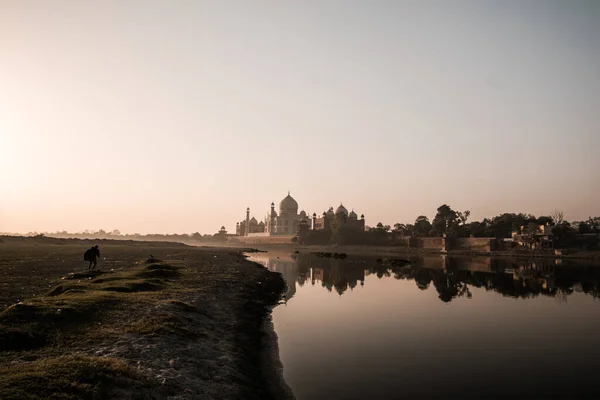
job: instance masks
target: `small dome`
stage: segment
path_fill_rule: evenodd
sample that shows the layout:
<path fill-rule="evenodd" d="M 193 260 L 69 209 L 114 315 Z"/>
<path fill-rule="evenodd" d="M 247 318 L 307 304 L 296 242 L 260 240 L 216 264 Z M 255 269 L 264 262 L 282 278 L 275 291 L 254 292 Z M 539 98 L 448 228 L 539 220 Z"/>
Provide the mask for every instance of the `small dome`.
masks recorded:
<path fill-rule="evenodd" d="M 225 227 L 223 226 L 222 225 L 221 230 L 225 230 Z"/>
<path fill-rule="evenodd" d="M 253 216 L 250 220 L 251 225 L 252 224 L 256 224 L 257 222 L 257 221 Z"/>
<path fill-rule="evenodd" d="M 286 213 L 291 214 L 297 214 L 298 208 L 298 204 L 295 199 L 292 198 L 288 191 L 288 195 L 283 199 L 281 201 L 279 205 L 280 210 L 280 214 Z"/>
<path fill-rule="evenodd" d="M 349 218 L 353 219 L 357 219 L 357 217 L 358 217 L 356 213 L 352 210 L 349 215 Z"/>
<path fill-rule="evenodd" d="M 263 226 L 266 224 L 262 221 L 258 223 L 259 226 Z"/>
<path fill-rule="evenodd" d="M 345 214 L 343 215 L 348 216 L 348 211 L 341 203 L 340 206 L 336 209 L 335 214 Z"/>
<path fill-rule="evenodd" d="M 313 213 L 313 217 L 316 217 L 317 216 L 316 213 Z"/>
<path fill-rule="evenodd" d="M 301 216 L 299 217 L 305 218 L 307 214 L 306 213 L 304 210 L 302 210 L 299 215 Z"/>
<path fill-rule="evenodd" d="M 361 219 L 364 219 L 365 218 L 363 213 L 362 215 L 361 213 Z"/>
<path fill-rule="evenodd" d="M 326 214 L 328 216 L 333 217 L 334 215 L 333 207 L 330 207 Z"/>

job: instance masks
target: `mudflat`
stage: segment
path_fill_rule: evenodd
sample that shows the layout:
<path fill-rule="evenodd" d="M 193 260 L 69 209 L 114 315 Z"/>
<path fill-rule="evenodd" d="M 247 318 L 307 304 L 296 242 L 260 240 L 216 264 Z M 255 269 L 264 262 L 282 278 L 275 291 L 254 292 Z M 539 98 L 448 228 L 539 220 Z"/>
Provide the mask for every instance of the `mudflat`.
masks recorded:
<path fill-rule="evenodd" d="M 274 369 L 264 351 L 273 352 L 273 332 L 265 332 L 271 307 L 277 302 L 285 284 L 281 276 L 246 260 L 241 249 L 198 248 L 172 243 L 162 243 L 102 240 L 97 241 L 36 238 L 0 237 L 0 399 L 105 399 L 120 398 L 147 399 L 232 398 L 273 398 Z M 93 244 L 99 244 L 101 256 L 96 269 L 88 271 L 83 252 Z"/>

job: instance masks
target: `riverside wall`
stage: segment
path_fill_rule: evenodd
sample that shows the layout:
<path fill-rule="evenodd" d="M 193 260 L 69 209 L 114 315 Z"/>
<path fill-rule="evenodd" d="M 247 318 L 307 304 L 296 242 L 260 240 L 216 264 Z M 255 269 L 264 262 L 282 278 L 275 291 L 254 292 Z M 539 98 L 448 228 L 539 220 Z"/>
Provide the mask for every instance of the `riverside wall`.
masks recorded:
<path fill-rule="evenodd" d="M 232 243 L 236 243 L 253 245 L 282 244 L 291 244 L 294 237 L 294 235 L 276 235 L 272 236 L 261 234 L 251 234 L 248 236 L 241 236 L 233 237 L 229 240 L 231 244 Z"/>
<path fill-rule="evenodd" d="M 454 238 L 432 237 L 419 238 L 417 237 L 399 237 L 394 240 L 394 246 L 410 248 L 430 250 L 443 252 L 456 250 L 460 251 L 489 252 L 498 250 L 502 250 L 501 245 L 496 238 Z M 294 235 L 276 235 L 272 236 L 264 234 L 251 234 L 248 236 L 239 236 L 230 238 L 230 243 L 237 243 L 247 245 L 292 244 Z"/>

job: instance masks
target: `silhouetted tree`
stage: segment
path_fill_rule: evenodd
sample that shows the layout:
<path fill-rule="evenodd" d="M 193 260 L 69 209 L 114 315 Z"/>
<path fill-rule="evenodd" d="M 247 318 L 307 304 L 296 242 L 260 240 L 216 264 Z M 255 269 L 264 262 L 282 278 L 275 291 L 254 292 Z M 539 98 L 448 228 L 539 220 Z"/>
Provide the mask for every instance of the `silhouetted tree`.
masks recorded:
<path fill-rule="evenodd" d="M 415 234 L 420 237 L 427 237 L 432 229 L 432 225 L 429 221 L 429 219 L 425 216 L 421 215 L 415 220 L 414 229 Z"/>
<path fill-rule="evenodd" d="M 394 223 L 394 229 L 393 231 L 401 234 L 405 236 L 410 236 L 413 232 L 414 229 L 413 225 L 407 224 L 396 223 L 395 225 Z"/>
<path fill-rule="evenodd" d="M 480 222 L 477 221 L 469 223 L 467 229 L 468 233 L 474 236 L 475 237 L 485 237 L 488 235 L 489 221 L 490 220 L 484 219 L 484 221 Z"/>
<path fill-rule="evenodd" d="M 406 225 L 401 223 L 396 223 L 392 226 L 394 226 L 394 232 L 405 232 L 406 230 Z"/>
<path fill-rule="evenodd" d="M 389 232 L 391 228 L 389 225 L 385 225 L 381 222 L 378 222 L 376 226 L 376 228 L 374 228 L 374 230 L 382 232 Z"/>
<path fill-rule="evenodd" d="M 555 225 L 552 229 L 552 233 L 555 237 L 556 242 L 556 246 L 560 248 L 565 248 L 575 246 L 577 243 L 576 235 L 576 231 L 572 228 L 568 222 L 562 220 L 562 223 Z"/>
<path fill-rule="evenodd" d="M 488 230 L 489 236 L 499 238 L 510 238 L 512 231 L 517 230 L 522 226 L 526 226 L 531 222 L 536 222 L 536 218 L 532 215 L 508 213 L 505 213 L 493 218 L 490 222 Z"/>
<path fill-rule="evenodd" d="M 470 215 L 470 211 L 468 210 L 467 210 L 463 212 L 457 212 L 457 215 L 461 225 L 465 225 Z"/>
<path fill-rule="evenodd" d="M 536 219 L 536 223 L 539 225 L 551 225 L 555 222 L 552 216 L 541 216 Z"/>
<path fill-rule="evenodd" d="M 550 217 L 552 218 L 554 224 L 557 225 L 561 225 L 564 221 L 564 212 L 561 210 L 555 210 L 551 213 Z"/>
<path fill-rule="evenodd" d="M 456 229 L 460 222 L 459 214 L 451 208 L 448 205 L 444 204 L 437 209 L 437 213 L 433 220 L 432 225 L 433 230 L 437 236 L 441 236 L 445 234 L 451 235 L 456 233 Z"/>

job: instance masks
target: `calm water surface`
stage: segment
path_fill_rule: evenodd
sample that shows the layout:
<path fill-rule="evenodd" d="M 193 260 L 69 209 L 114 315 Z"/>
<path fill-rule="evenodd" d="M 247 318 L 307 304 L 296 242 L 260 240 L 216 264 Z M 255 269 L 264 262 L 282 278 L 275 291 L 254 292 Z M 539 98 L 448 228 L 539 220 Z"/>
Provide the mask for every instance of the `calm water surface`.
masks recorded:
<path fill-rule="evenodd" d="M 557 265 L 556 261 L 516 263 L 479 258 L 452 259 L 441 256 L 411 259 L 412 265 L 401 267 L 384 266 L 373 259 L 349 256 L 346 260 L 325 259 L 310 255 L 266 254 L 251 254 L 250 259 L 282 274 L 289 285 L 285 303 L 274 309 L 273 319 L 286 381 L 298 399 L 398 399 L 431 398 L 435 399 L 496 398 L 600 398 L 600 267 Z"/>

